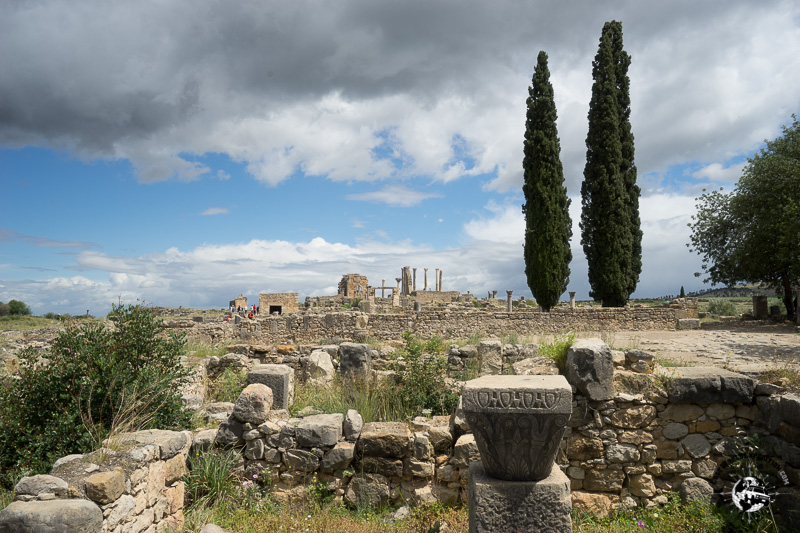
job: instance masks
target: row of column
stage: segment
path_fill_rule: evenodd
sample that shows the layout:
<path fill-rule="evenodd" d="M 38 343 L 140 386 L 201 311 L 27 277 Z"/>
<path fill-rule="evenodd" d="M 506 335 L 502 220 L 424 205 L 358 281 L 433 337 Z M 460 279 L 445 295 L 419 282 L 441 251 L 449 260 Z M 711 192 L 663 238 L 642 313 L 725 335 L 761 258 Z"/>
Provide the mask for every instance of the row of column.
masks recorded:
<path fill-rule="evenodd" d="M 417 268 L 413 268 L 406 266 L 401 269 L 401 278 L 396 278 L 398 281 L 398 287 L 404 295 L 408 295 L 412 292 L 416 292 L 417 288 L 416 283 L 416 274 Z M 443 291 L 443 270 L 436 267 L 434 278 L 434 291 Z M 424 290 L 428 291 L 428 268 L 424 268 Z"/>

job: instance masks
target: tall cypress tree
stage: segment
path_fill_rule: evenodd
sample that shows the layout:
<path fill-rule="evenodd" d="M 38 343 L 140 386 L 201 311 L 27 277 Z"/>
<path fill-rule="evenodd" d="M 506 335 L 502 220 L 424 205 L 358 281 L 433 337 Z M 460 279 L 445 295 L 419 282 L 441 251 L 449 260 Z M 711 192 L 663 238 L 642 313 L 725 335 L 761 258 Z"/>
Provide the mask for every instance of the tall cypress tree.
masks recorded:
<path fill-rule="evenodd" d="M 569 265 L 572 257 L 569 241 L 572 235 L 569 205 L 560 158 L 560 145 L 556 123 L 557 115 L 547 61 L 547 53 L 540 51 L 529 92 L 523 158 L 524 181 L 523 190 L 526 202 L 523 206 L 526 222 L 524 250 L 526 274 L 529 287 L 538 304 L 548 311 L 557 304 L 568 285 L 570 272 Z"/>
<path fill-rule="evenodd" d="M 636 185 L 637 177 L 637 171 L 634 160 L 634 141 L 630 121 L 630 95 L 629 90 L 630 82 L 627 72 L 631 62 L 630 56 L 623 48 L 622 26 L 621 22 L 613 21 L 612 40 L 613 51 L 616 62 L 617 99 L 619 108 L 620 128 L 620 137 L 622 152 L 622 163 L 620 168 L 627 196 L 627 209 L 629 213 L 633 245 L 629 263 L 625 265 L 625 274 L 628 280 L 627 289 L 628 296 L 634 292 L 638 283 L 642 267 L 642 251 L 641 247 L 642 237 L 641 224 L 639 212 L 639 202 L 640 188 Z"/>
<path fill-rule="evenodd" d="M 635 167 L 633 163 L 633 138 L 630 132 L 627 69 L 630 59 L 622 50 L 622 34 L 621 23 L 612 20 L 604 25 L 597 54 L 593 63 L 593 86 L 588 116 L 587 157 L 582 188 L 581 241 L 588 261 L 590 290 L 590 296 L 601 301 L 603 306 L 622 307 L 635 287 L 641 267 L 641 237 L 638 225 L 638 189 L 635 185 Z M 636 225 L 635 230 L 632 209 L 634 191 L 636 199 Z M 633 183 L 627 183 L 632 174 Z"/>

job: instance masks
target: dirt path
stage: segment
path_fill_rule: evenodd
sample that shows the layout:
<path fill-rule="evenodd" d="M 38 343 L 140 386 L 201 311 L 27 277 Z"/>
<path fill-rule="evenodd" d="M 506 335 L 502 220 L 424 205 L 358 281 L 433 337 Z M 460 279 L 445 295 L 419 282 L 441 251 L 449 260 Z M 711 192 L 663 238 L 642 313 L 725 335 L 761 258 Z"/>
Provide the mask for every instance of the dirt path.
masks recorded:
<path fill-rule="evenodd" d="M 767 367 L 790 364 L 800 364 L 800 329 L 792 325 L 763 324 L 755 322 L 720 322 L 716 323 L 703 323 L 701 330 L 649 331 L 633 331 L 615 332 L 613 342 L 614 346 L 629 347 L 635 346 L 644 351 L 656 354 L 662 359 L 695 365 L 720 366 L 744 372 L 755 372 Z"/>

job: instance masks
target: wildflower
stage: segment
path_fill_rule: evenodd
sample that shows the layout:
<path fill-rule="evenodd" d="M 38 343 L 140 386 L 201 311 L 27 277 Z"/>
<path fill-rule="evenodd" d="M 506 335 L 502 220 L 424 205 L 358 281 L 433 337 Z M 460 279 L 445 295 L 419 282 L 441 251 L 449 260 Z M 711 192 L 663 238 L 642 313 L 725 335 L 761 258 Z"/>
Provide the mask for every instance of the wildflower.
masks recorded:
<path fill-rule="evenodd" d="M 643 521 L 639 520 L 638 522 L 637 520 L 637 525 L 638 525 L 643 528 L 645 527 L 645 525 Z"/>

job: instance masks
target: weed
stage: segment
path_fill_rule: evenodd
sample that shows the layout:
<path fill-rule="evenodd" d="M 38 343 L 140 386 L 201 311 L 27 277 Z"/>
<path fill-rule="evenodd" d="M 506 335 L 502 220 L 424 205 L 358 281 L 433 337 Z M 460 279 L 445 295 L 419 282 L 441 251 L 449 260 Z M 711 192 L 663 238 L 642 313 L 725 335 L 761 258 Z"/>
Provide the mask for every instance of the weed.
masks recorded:
<path fill-rule="evenodd" d="M 227 367 L 215 380 L 209 383 L 208 390 L 208 397 L 211 402 L 228 402 L 235 403 L 242 391 L 246 387 L 247 373 L 246 369 L 242 368 Z"/>
<path fill-rule="evenodd" d="M 185 489 L 185 498 L 189 508 L 205 507 L 224 502 L 236 494 L 238 478 L 233 474 L 239 458 L 236 452 L 232 451 L 211 451 L 199 452 L 189 457 L 188 464 L 189 471 L 184 475 Z"/>
<path fill-rule="evenodd" d="M 576 337 L 575 333 L 569 333 L 567 334 L 556 335 L 552 343 L 542 343 L 539 347 L 538 351 L 540 355 L 553 359 L 558 366 L 560 370 L 564 370 L 566 363 L 567 354 Z"/>

